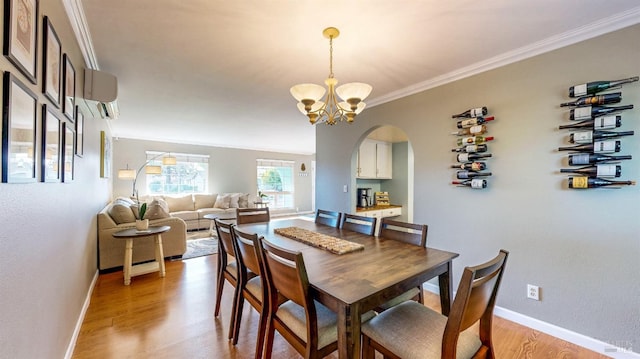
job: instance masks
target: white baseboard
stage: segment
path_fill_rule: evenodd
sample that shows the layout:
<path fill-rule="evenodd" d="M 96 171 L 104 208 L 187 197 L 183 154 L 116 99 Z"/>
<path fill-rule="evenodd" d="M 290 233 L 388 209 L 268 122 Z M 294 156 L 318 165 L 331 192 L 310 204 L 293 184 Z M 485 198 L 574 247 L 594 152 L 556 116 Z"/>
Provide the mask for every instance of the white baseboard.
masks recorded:
<path fill-rule="evenodd" d="M 495 315 L 508 320 L 544 333 L 609 357 L 616 359 L 640 359 L 640 354 L 631 351 L 631 348 L 623 348 L 580 334 L 528 316 L 503 308 L 497 306 L 493 309 Z M 425 290 L 439 295 L 439 287 L 431 283 L 425 283 L 423 286 Z"/>
<path fill-rule="evenodd" d="M 90 304 L 91 296 L 99 275 L 99 271 L 96 270 L 85 299 L 81 312 L 79 316 L 71 339 L 69 344 L 64 359 L 70 359 L 72 358 L 75 347 L 85 316 Z"/>

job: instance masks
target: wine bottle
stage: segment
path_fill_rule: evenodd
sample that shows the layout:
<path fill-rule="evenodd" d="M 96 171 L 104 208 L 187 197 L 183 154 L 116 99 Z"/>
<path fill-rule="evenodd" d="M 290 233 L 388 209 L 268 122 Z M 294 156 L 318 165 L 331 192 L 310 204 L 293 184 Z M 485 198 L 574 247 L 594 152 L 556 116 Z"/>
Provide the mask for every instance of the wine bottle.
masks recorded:
<path fill-rule="evenodd" d="M 457 161 L 461 163 L 478 160 L 478 159 L 482 159 L 492 157 L 492 154 L 469 153 L 468 153 L 461 153 L 457 155 Z"/>
<path fill-rule="evenodd" d="M 588 95 L 593 94 L 617 87 L 623 84 L 638 81 L 639 77 L 638 76 L 625 79 L 610 81 L 595 81 L 569 87 L 569 97 L 576 97 Z"/>
<path fill-rule="evenodd" d="M 461 170 L 456 172 L 456 177 L 459 179 L 470 179 L 474 178 L 479 177 L 491 176 L 493 174 L 490 172 L 477 172 L 465 170 Z"/>
<path fill-rule="evenodd" d="M 573 166 L 578 165 L 583 165 L 592 164 L 614 162 L 612 161 L 628 160 L 632 159 L 632 155 L 626 155 L 616 156 L 597 154 L 581 154 L 573 154 L 569 155 L 568 163 Z"/>
<path fill-rule="evenodd" d="M 582 176 L 578 176 L 574 177 L 568 177 L 568 187 L 571 188 L 578 189 L 595 188 L 607 186 L 632 185 L 636 185 L 636 181 L 617 181 L 609 180 L 598 178 L 594 178 Z"/>
<path fill-rule="evenodd" d="M 480 125 L 486 122 L 491 121 L 495 119 L 493 115 L 488 117 L 479 117 L 463 120 L 458 121 L 457 124 L 457 128 L 461 129 L 462 128 L 468 128 L 473 126 Z"/>
<path fill-rule="evenodd" d="M 485 170 L 487 167 L 485 162 L 466 162 L 468 163 L 464 163 L 457 165 L 452 165 L 451 168 L 457 168 L 465 170 L 474 171 L 478 171 Z"/>
<path fill-rule="evenodd" d="M 476 189 L 482 189 L 487 187 L 487 182 L 485 179 L 475 178 L 474 179 L 463 181 L 452 181 L 452 185 L 453 184 L 461 186 L 467 186 Z"/>
<path fill-rule="evenodd" d="M 458 135 L 458 136 L 469 135 L 479 135 L 483 134 L 488 131 L 486 125 L 475 125 L 475 126 L 464 128 L 456 132 L 451 132 L 451 134 Z"/>
<path fill-rule="evenodd" d="M 604 106 L 592 106 L 580 107 L 570 110 L 570 120 L 582 120 L 594 118 L 598 116 L 621 111 L 634 108 L 634 105 L 626 105 L 624 106 L 610 107 Z"/>
<path fill-rule="evenodd" d="M 621 177 L 621 165 L 605 164 L 598 164 L 598 165 L 572 169 L 560 169 L 560 173 L 575 173 L 583 175 L 589 177 Z"/>
<path fill-rule="evenodd" d="M 471 144 L 482 144 L 486 142 L 490 141 L 494 139 L 494 137 L 490 136 L 485 137 L 483 136 L 473 136 L 469 137 L 466 137 L 457 139 L 457 145 L 459 146 Z"/>
<path fill-rule="evenodd" d="M 606 116 L 598 117 L 594 119 L 586 120 L 574 124 L 564 125 L 560 125 L 558 129 L 568 129 L 591 128 L 596 130 L 605 129 L 612 129 L 621 126 L 621 115 L 614 116 Z"/>
<path fill-rule="evenodd" d="M 487 145 L 483 144 L 479 144 L 481 145 L 469 145 L 454 149 L 450 150 L 453 152 L 464 152 L 468 153 L 485 152 L 488 150 Z"/>
<path fill-rule="evenodd" d="M 587 131 L 582 131 L 571 133 L 569 137 L 569 142 L 579 144 L 587 143 L 591 143 L 595 140 L 601 140 L 605 139 L 618 138 L 623 136 L 627 136 L 634 135 L 634 131 L 622 131 L 618 132 L 612 131 L 594 131 L 591 130 Z"/>
<path fill-rule="evenodd" d="M 488 111 L 486 107 L 480 107 L 478 108 L 473 108 L 463 112 L 459 114 L 452 115 L 452 118 L 468 118 L 482 116 L 486 115 Z"/>
<path fill-rule="evenodd" d="M 581 97 L 573 101 L 560 104 L 560 107 L 576 106 L 599 105 L 614 103 L 619 103 L 622 99 L 622 92 L 614 92 L 616 93 L 602 94 L 604 95 L 588 96 Z"/>
<path fill-rule="evenodd" d="M 558 150 L 561 151 L 591 152 L 596 153 L 607 153 L 620 152 L 621 148 L 620 140 L 610 141 L 597 141 L 590 144 L 582 144 L 574 146 L 568 147 L 559 147 Z"/>

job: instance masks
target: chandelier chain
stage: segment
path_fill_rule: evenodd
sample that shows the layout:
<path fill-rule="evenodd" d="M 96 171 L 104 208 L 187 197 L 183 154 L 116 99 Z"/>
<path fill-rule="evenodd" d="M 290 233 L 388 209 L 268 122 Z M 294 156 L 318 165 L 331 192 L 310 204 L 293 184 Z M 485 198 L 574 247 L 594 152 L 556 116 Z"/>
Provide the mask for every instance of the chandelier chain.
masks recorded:
<path fill-rule="evenodd" d="M 334 78 L 333 69 L 333 44 L 332 46 L 333 41 L 333 37 L 332 35 L 329 39 L 330 43 L 330 71 L 329 78 Z"/>

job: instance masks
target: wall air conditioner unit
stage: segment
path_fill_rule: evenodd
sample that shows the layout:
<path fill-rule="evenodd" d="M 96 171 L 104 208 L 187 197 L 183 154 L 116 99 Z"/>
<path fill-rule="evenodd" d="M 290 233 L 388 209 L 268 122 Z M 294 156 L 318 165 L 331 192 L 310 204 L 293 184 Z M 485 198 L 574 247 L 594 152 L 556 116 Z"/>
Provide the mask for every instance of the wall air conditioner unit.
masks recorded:
<path fill-rule="evenodd" d="M 84 94 L 84 98 L 91 112 L 97 117 L 108 119 L 117 119 L 119 115 L 119 110 L 117 102 L 117 78 L 109 73 L 90 69 L 85 69 Z"/>

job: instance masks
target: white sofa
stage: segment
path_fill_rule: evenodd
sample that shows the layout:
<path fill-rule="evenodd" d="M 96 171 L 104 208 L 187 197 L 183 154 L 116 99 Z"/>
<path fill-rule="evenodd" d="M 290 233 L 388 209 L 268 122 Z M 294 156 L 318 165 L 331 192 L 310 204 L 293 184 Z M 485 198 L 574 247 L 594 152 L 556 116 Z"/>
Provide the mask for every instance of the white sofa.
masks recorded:
<path fill-rule="evenodd" d="M 253 203 L 249 201 L 249 193 L 227 193 L 217 194 L 213 194 L 191 194 L 180 196 L 157 196 L 144 198 L 149 205 L 155 200 L 162 200 L 167 203 L 168 211 L 170 216 L 180 218 L 185 221 L 188 230 L 206 229 L 210 228 L 211 220 L 203 218 L 208 214 L 214 214 L 218 215 L 222 218 L 236 218 L 236 208 L 251 208 Z"/>

